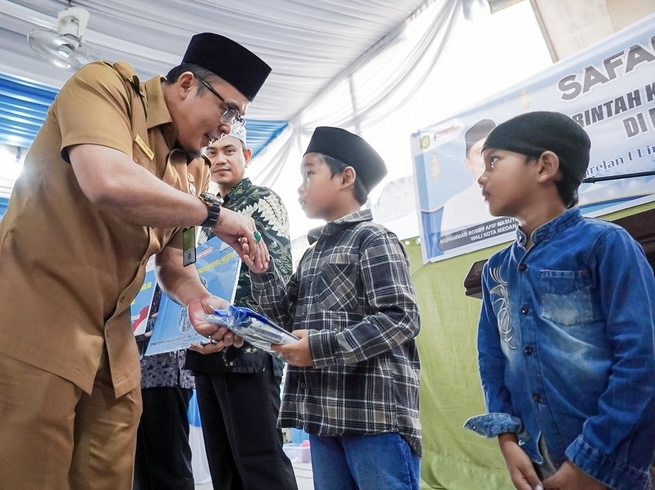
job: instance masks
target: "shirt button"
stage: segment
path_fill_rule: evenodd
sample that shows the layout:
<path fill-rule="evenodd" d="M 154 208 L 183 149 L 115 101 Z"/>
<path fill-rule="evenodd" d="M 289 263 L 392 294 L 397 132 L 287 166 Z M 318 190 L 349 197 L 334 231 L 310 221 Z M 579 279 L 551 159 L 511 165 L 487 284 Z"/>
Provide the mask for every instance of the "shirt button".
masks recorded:
<path fill-rule="evenodd" d="M 299 385 L 300 387 L 300 388 L 304 390 L 306 386 L 306 384 L 303 380 L 302 383 L 301 381 Z"/>
<path fill-rule="evenodd" d="M 527 314 L 529 311 L 529 307 L 525 305 L 520 308 L 520 312 L 523 314 Z"/>
<path fill-rule="evenodd" d="M 541 395 L 538 393 L 533 393 L 532 396 L 533 400 L 538 403 L 539 402 L 541 401 Z"/>
<path fill-rule="evenodd" d="M 531 346 L 527 346 L 524 348 L 524 352 L 528 355 L 532 355 L 533 351 L 533 348 Z"/>
<path fill-rule="evenodd" d="M 518 270 L 521 272 L 525 272 L 523 271 L 527 270 L 527 265 L 523 263 L 522 263 L 518 266 Z"/>

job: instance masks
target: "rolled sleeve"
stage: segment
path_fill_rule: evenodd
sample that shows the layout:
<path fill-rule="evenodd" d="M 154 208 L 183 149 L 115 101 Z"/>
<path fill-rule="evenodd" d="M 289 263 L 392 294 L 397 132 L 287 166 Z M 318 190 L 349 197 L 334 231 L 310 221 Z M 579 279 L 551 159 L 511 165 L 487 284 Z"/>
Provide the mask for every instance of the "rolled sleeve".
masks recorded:
<path fill-rule="evenodd" d="M 465 423 L 464 427 L 475 432 L 480 435 L 488 438 L 492 438 L 504 433 L 513 433 L 518 435 L 523 431 L 523 426 L 519 418 L 505 413 L 489 413 L 469 418 Z"/>

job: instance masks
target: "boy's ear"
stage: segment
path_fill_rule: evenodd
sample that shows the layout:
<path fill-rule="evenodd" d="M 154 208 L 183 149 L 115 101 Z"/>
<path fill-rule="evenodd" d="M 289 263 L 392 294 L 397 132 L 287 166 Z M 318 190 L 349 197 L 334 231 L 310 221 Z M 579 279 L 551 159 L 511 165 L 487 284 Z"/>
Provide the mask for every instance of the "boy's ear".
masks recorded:
<path fill-rule="evenodd" d="M 341 176 L 344 187 L 349 187 L 347 186 L 354 185 L 356 178 L 356 173 L 355 169 L 351 166 L 348 166 L 342 171 Z"/>
<path fill-rule="evenodd" d="M 560 162 L 558 157 L 553 151 L 545 151 L 539 158 L 539 167 L 538 182 L 557 181 L 561 179 L 560 166 Z"/>

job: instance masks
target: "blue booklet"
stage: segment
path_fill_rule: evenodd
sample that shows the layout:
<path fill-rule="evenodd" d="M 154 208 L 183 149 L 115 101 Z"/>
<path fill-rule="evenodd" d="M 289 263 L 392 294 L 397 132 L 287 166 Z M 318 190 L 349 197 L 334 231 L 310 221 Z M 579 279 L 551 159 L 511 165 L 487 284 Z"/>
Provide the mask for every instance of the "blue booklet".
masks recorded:
<path fill-rule="evenodd" d="M 236 251 L 218 238 L 215 237 L 198 246 L 196 265 L 203 284 L 214 295 L 233 303 L 241 265 L 241 260 Z M 188 348 L 191 342 L 207 340 L 197 333 L 189 321 L 186 309 L 172 300 L 166 295 L 162 294 L 157 317 L 153 328 L 153 332 L 144 355 L 159 354 Z"/>
<path fill-rule="evenodd" d="M 272 354 L 278 355 L 271 347 L 272 344 L 290 344 L 298 342 L 299 338 L 288 332 L 264 316 L 248 308 L 230 305 L 229 308 L 221 310 L 215 310 L 214 314 L 210 314 L 204 315 L 208 322 L 223 326 L 240 336 L 254 346 Z"/>

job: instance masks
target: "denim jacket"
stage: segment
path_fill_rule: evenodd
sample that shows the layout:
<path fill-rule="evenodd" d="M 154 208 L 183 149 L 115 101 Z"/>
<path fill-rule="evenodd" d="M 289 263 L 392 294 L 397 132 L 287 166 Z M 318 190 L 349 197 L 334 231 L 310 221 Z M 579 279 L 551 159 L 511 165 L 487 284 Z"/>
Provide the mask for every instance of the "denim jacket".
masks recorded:
<path fill-rule="evenodd" d="M 478 335 L 479 367 L 489 414 L 471 418 L 465 426 L 489 438 L 505 432 L 516 433 L 522 447 L 535 463 L 543 463 L 543 458 L 538 449 L 538 439 L 542 437 L 554 462 L 561 463 L 568 459 L 590 476 L 617 490 L 645 490 L 650 488 L 648 472 L 655 449 L 655 279 L 641 247 L 624 229 L 604 221 L 582 217 L 578 208 L 573 208 L 534 231 L 530 250 L 525 250 L 526 237 L 519 229 L 516 242 L 491 257 L 483 270 L 483 302 Z"/>

